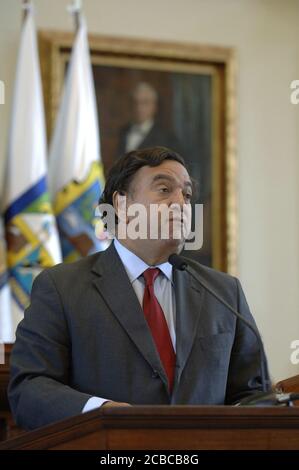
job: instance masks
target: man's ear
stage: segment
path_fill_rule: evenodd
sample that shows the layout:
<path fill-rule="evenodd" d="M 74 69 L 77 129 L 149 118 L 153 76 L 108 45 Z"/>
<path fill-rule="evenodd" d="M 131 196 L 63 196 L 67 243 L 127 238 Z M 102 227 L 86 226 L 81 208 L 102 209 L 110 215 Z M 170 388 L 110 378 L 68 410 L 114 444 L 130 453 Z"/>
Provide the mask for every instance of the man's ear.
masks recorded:
<path fill-rule="evenodd" d="M 116 214 L 118 218 L 124 221 L 125 220 L 127 224 L 128 222 L 127 212 L 126 203 L 126 195 L 123 191 L 117 192 L 119 191 L 115 191 L 112 196 L 113 206 Z"/>

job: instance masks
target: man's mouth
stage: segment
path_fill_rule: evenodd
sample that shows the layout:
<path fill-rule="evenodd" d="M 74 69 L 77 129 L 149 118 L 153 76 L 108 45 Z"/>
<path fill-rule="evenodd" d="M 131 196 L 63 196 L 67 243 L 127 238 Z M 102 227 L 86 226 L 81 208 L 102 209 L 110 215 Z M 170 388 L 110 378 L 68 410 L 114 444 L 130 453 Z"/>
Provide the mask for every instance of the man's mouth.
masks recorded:
<path fill-rule="evenodd" d="M 183 216 L 181 217 L 172 217 L 167 220 L 170 222 L 180 222 L 182 225 L 184 222 L 184 218 Z"/>

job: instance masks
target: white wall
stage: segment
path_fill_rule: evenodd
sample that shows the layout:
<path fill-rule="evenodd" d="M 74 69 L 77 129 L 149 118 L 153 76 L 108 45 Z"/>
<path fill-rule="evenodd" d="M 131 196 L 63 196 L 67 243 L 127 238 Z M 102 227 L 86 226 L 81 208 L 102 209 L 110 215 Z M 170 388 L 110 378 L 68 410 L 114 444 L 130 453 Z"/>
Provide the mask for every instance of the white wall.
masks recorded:
<path fill-rule="evenodd" d="M 236 47 L 239 62 L 238 85 L 238 104 L 239 212 L 240 216 L 239 267 L 240 277 L 250 305 L 264 338 L 273 376 L 275 380 L 299 373 L 299 366 L 292 365 L 289 360 L 291 340 L 299 339 L 299 196 L 298 192 L 299 174 L 299 106 L 290 105 L 290 82 L 294 79 L 299 79 L 299 0 L 84 0 L 84 9 L 90 32 L 115 35 L 211 44 Z M 0 177 L 2 177 L 5 144 L 21 16 L 20 11 L 21 0 L 0 0 L 0 79 L 6 81 L 6 104 L 0 107 Z M 38 28 L 72 29 L 72 21 L 64 10 L 68 0 L 35 0 Z"/>

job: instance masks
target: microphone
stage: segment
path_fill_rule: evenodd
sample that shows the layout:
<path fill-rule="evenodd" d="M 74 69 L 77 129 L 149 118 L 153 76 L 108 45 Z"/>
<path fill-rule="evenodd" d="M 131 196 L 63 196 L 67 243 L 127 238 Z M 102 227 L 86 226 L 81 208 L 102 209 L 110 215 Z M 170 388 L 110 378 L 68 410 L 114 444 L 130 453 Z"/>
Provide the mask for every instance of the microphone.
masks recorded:
<path fill-rule="evenodd" d="M 258 343 L 260 356 L 261 376 L 262 386 L 263 392 L 262 403 L 259 405 L 259 396 L 255 395 L 254 397 L 246 397 L 244 405 L 250 405 L 250 398 L 252 398 L 252 406 L 264 406 L 267 399 L 266 395 L 269 396 L 269 400 L 268 406 L 273 406 L 273 392 L 270 392 L 271 389 L 266 378 L 266 366 L 267 362 L 263 344 L 258 329 L 240 313 L 229 304 L 210 287 L 193 268 L 189 266 L 187 259 L 175 254 L 171 254 L 168 259 L 168 262 L 175 268 L 182 271 L 186 271 L 206 290 L 223 305 L 229 309 L 234 316 L 247 325 L 247 326 L 254 334 Z M 241 400 L 239 404 L 243 404 L 243 400 Z"/>
<path fill-rule="evenodd" d="M 299 393 L 293 393 L 271 392 L 261 392 L 261 393 L 250 396 L 242 399 L 236 406 L 256 406 L 260 407 L 271 406 L 294 406 L 294 401 L 299 400 Z"/>

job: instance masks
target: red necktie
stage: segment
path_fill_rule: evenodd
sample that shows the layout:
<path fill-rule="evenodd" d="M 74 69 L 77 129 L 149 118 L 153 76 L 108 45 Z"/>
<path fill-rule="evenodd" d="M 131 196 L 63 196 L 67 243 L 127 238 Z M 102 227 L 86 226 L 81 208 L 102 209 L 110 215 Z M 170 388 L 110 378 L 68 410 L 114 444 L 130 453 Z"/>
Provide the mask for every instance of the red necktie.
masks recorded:
<path fill-rule="evenodd" d="M 148 268 L 143 274 L 145 281 L 145 288 L 143 302 L 143 310 L 148 324 L 151 330 L 152 335 L 166 373 L 168 378 L 169 388 L 170 392 L 172 391 L 174 378 L 175 362 L 175 354 L 172 343 L 167 323 L 162 309 L 154 293 L 154 282 L 160 272 L 159 268 Z"/>

